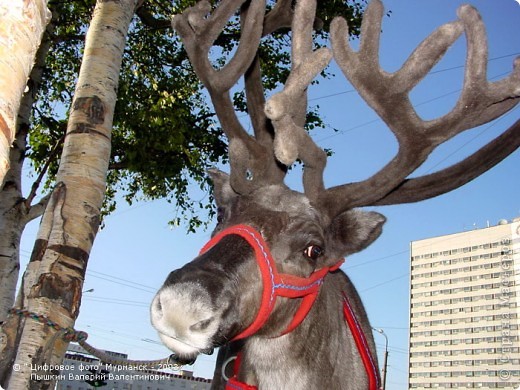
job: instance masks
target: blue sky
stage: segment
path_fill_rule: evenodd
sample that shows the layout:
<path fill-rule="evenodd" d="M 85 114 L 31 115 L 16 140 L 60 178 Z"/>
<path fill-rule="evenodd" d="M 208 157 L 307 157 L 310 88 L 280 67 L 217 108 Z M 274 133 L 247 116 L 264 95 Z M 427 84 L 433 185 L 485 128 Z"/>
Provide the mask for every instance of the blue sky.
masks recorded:
<path fill-rule="evenodd" d="M 176 215 L 173 206 L 163 200 L 126 206 L 121 203 L 117 211 L 106 219 L 106 226 L 98 235 L 90 258 L 84 290 L 95 289 L 84 295 L 76 329 L 89 332 L 88 341 L 96 347 L 128 353 L 132 359 L 149 359 L 167 356 L 169 351 L 160 345 L 149 320 L 148 304 L 170 271 L 191 260 L 210 236 L 210 230 L 188 235 L 183 227 L 172 229 L 166 223 Z M 382 236 L 368 249 L 347 259 L 342 269 L 352 278 L 362 297 L 373 326 L 384 330 L 389 340 L 389 360 L 387 390 L 406 389 L 409 310 L 409 243 L 414 240 L 493 225 L 501 218 L 510 219 L 520 215 L 520 183 L 519 179 L 520 155 L 518 151 L 493 169 L 465 186 L 448 194 L 416 204 L 381 207 L 376 209 L 388 218 Z M 329 81 L 323 81 L 310 89 L 310 105 L 317 105 L 331 128 L 315 130 L 312 135 L 321 146 L 333 149 L 335 153 L 329 160 L 325 176 L 326 186 L 365 179 L 383 166 L 395 154 L 397 146 L 391 133 L 353 90 L 336 68 L 337 77 Z M 457 0 L 385 0 L 385 8 L 393 13 L 384 19 L 381 47 L 381 63 L 387 71 L 395 71 L 418 43 L 438 26 L 455 18 L 456 8 L 464 2 Z M 478 8 L 487 27 L 489 39 L 489 78 L 499 79 L 512 69 L 513 54 L 520 55 L 520 5 L 514 0 L 466 1 Z M 461 88 L 466 41 L 462 37 L 434 69 L 435 73 L 425 79 L 412 93 L 412 99 L 421 117 L 429 119 L 448 112 L 455 103 Z M 503 119 L 461 135 L 432 154 L 418 174 L 431 172 L 456 162 L 493 138 L 520 117 L 520 110 L 516 109 Z M 33 222 L 27 230 L 22 243 L 22 270 L 27 262 L 38 225 Z M 192 368 L 197 376 L 212 376 L 213 357 L 201 356 Z M 300 188 L 300 178 L 297 169 L 286 181 L 295 188 Z M 376 332 L 375 339 L 382 358 L 384 338 Z"/>

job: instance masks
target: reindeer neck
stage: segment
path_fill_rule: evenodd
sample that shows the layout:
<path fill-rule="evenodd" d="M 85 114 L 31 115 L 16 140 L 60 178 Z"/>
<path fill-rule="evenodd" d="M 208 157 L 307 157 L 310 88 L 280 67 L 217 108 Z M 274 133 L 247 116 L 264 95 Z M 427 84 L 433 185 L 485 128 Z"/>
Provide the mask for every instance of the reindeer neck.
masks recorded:
<path fill-rule="evenodd" d="M 341 296 L 337 292 L 342 290 L 348 293 L 354 289 L 344 274 L 340 272 L 328 276 L 313 307 L 304 321 L 292 332 L 286 335 L 274 338 L 252 337 L 247 340 L 243 349 L 242 362 L 238 378 L 245 383 L 257 386 L 259 390 L 266 389 L 284 389 L 287 383 L 291 383 L 291 389 L 328 388 L 340 389 L 344 386 L 352 386 L 352 383 L 364 383 L 359 387 L 366 389 L 366 383 L 364 369 L 354 342 L 344 319 Z M 365 313 L 359 313 L 357 293 L 353 309 L 363 317 Z M 350 377 L 353 382 L 344 380 Z"/>

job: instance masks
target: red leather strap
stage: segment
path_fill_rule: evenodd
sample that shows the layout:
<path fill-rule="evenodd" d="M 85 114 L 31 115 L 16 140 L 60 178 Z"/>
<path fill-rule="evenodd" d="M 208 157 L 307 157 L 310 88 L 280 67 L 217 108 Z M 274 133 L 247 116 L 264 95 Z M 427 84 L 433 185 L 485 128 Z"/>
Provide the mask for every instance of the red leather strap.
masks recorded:
<path fill-rule="evenodd" d="M 226 236 L 231 235 L 238 235 L 247 241 L 254 251 L 256 260 L 261 272 L 262 278 L 263 288 L 260 308 L 254 321 L 242 332 L 234 337 L 232 341 L 248 337 L 257 332 L 263 325 L 269 316 L 275 304 L 275 263 L 269 250 L 267 245 L 258 231 L 246 225 L 238 225 L 225 229 L 214 237 L 202 248 L 201 253 L 204 253 Z"/>
<path fill-rule="evenodd" d="M 236 377 L 232 377 L 227 381 L 225 389 L 228 390 L 257 390 L 257 386 L 252 386 L 237 380 Z"/>
<path fill-rule="evenodd" d="M 381 389 L 381 383 L 379 373 L 374 359 L 368 346 L 367 340 L 354 312 L 346 295 L 343 292 L 343 311 L 346 323 L 353 336 L 357 348 L 366 371 L 369 383 L 367 390 L 377 390 Z M 234 366 L 235 375 L 229 379 L 226 385 L 226 390 L 257 390 L 257 386 L 252 386 L 237 380 L 237 374 L 240 368 L 241 358 L 241 354 L 238 353 Z"/>
<path fill-rule="evenodd" d="M 227 381 L 225 390 L 257 390 L 256 386 L 249 385 L 243 382 L 240 382 L 237 378 L 238 373 L 240 368 L 242 356 L 243 355 L 239 352 L 236 357 L 234 364 L 234 374 L 232 378 L 231 378 Z"/>
<path fill-rule="evenodd" d="M 368 390 L 377 390 L 381 388 L 379 373 L 374 359 L 373 358 L 365 336 L 345 293 L 343 293 L 343 310 L 346 321 L 354 339 L 367 374 L 369 382 Z"/>

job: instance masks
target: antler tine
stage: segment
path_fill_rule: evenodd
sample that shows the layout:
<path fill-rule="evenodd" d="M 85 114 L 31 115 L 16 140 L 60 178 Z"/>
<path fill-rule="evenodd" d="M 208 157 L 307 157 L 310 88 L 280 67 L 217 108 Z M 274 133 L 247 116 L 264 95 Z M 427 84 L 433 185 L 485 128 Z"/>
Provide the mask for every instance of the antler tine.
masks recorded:
<path fill-rule="evenodd" d="M 397 137 L 399 143 L 416 142 L 413 131 L 424 126 L 424 123 L 414 110 L 408 96 L 410 91 L 432 68 L 463 31 L 463 26 L 459 21 L 443 25 L 421 43 L 405 63 L 402 68 L 393 74 L 388 74 L 379 67 L 379 38 L 383 13 L 383 6 L 380 0 L 374 0 L 368 6 L 363 19 L 362 30 L 361 43 L 359 52 L 354 52 L 348 42 L 348 24 L 343 18 L 336 18 L 331 25 L 332 45 L 335 59 L 345 75 L 371 107 L 380 115 Z M 428 139 L 432 134 L 424 134 Z M 409 151 L 409 147 L 404 150 Z"/>
<path fill-rule="evenodd" d="M 465 130 L 485 123 L 505 113 L 517 104 L 520 93 L 520 76 L 518 65 L 507 79 L 494 83 L 489 83 L 486 78 L 487 48 L 485 29 L 478 12 L 471 6 L 463 6 L 458 9 L 459 20 L 441 26 L 420 44 L 397 72 L 390 74 L 380 68 L 378 58 L 379 43 L 383 6 L 380 0 L 373 0 L 367 8 L 362 25 L 362 41 L 358 53 L 352 50 L 348 42 L 348 26 L 345 20 L 336 17 L 331 27 L 332 45 L 334 56 L 345 75 L 365 100 L 385 122 L 397 138 L 399 145 L 398 153 L 382 170 L 363 182 L 347 184 L 329 189 L 320 199 L 320 203 L 332 205 L 332 214 L 354 207 L 376 204 L 392 192 L 391 198 L 399 203 L 399 190 L 406 178 L 420 166 L 435 147 Z M 420 82 L 462 33 L 466 32 L 468 49 L 463 91 L 455 107 L 450 113 L 431 121 L 423 121 L 413 107 L 408 95 L 412 88 Z M 425 198 L 430 196 L 426 193 L 422 193 Z M 415 190 L 417 185 L 418 181 L 414 181 Z"/>
<path fill-rule="evenodd" d="M 407 179 L 395 190 L 391 192 L 373 205 L 389 205 L 407 203 L 411 203 L 430 198 L 446 193 L 467 183 L 493 167 L 519 148 L 520 146 L 520 119 L 508 129 L 508 130 L 476 152 L 458 163 L 435 173 L 412 179 Z"/>
<path fill-rule="evenodd" d="M 276 170 L 275 163 L 266 165 L 266 161 L 270 160 L 271 151 L 267 149 L 246 132 L 237 117 L 229 92 L 239 79 L 251 65 L 255 56 L 262 34 L 265 11 L 265 0 L 257 0 L 251 2 L 244 0 L 221 1 L 217 8 L 210 15 L 211 7 L 209 1 L 201 1 L 173 18 L 172 25 L 181 37 L 195 72 L 208 90 L 221 125 L 229 140 L 229 152 L 231 172 L 231 184 L 234 190 L 239 193 L 248 193 L 262 183 L 270 182 L 279 180 L 279 175 L 272 176 L 272 171 Z M 209 52 L 216 39 L 236 10 L 242 6 L 241 19 L 241 38 L 237 49 L 230 61 L 220 69 L 215 69 L 212 65 L 209 58 Z"/>
<path fill-rule="evenodd" d="M 320 71 L 324 69 L 330 61 L 332 55 L 329 49 L 324 48 L 313 51 L 312 28 L 315 16 L 316 2 L 311 0 L 301 0 L 296 3 L 292 27 L 293 34 L 292 43 L 292 65 L 290 74 L 282 91 L 272 96 L 265 105 L 265 113 L 272 122 L 275 132 L 274 148 L 277 159 L 287 166 L 292 165 L 298 157 L 305 163 L 304 178 L 304 191 L 311 200 L 315 200 L 324 189 L 323 180 L 323 172 L 326 162 L 326 153 L 316 145 L 304 129 L 307 105 L 307 88 Z"/>
<path fill-rule="evenodd" d="M 235 54 L 232 58 L 222 69 L 218 70 L 213 67 L 209 59 L 209 51 L 228 21 L 237 9 L 241 7 L 245 0 L 235 0 L 223 1 L 210 15 L 211 7 L 208 1 L 199 1 L 195 6 L 186 9 L 181 15 L 175 15 L 172 20 L 172 25 L 182 38 L 188 55 L 196 73 L 209 91 L 217 93 L 227 92 L 245 72 L 254 58 L 263 31 L 262 22 L 265 11 L 265 1 L 253 1 L 248 9 L 247 16 L 242 27 L 242 36 Z"/>
<path fill-rule="evenodd" d="M 520 96 L 520 57 L 515 59 L 513 71 L 509 76 L 502 80 L 490 83 L 487 80 L 487 67 L 488 51 L 485 27 L 477 10 L 470 5 L 462 5 L 457 12 L 463 22 L 467 39 L 468 50 L 463 91 L 461 96 L 453 112 L 446 115 L 446 121 L 457 120 L 457 115 L 464 115 L 464 120 L 460 125 L 460 131 L 481 125 L 499 117 L 516 105 Z M 453 130 L 446 129 L 446 135 L 450 137 L 459 133 Z M 444 120 L 440 117 L 439 121 Z M 469 107 L 471 111 L 467 112 Z"/>
<path fill-rule="evenodd" d="M 264 25 L 263 36 L 268 35 L 282 27 L 290 27 L 293 19 L 292 0 L 279 0 L 271 10 L 266 16 L 264 21 Z"/>

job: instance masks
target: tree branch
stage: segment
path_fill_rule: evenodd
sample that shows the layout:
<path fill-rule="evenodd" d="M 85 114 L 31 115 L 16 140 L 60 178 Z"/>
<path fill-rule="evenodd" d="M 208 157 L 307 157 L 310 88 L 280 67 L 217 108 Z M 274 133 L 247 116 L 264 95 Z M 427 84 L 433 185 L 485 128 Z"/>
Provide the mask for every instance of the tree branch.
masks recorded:
<path fill-rule="evenodd" d="M 58 141 L 55 145 L 51 151 L 45 164 L 39 174 L 36 180 L 32 185 L 30 193 L 26 199 L 25 202 L 27 208 L 31 210 L 31 204 L 35 197 L 42 180 L 47 171 L 49 166 L 56 157 L 61 149 L 60 147 L 63 143 L 65 136 L 64 134 Z"/>
<path fill-rule="evenodd" d="M 85 39 L 85 35 L 83 34 L 69 34 L 67 35 L 53 35 L 52 38 L 52 42 L 54 43 L 58 43 L 72 41 L 84 41 Z"/>
<path fill-rule="evenodd" d="M 50 198 L 51 194 L 50 193 L 45 196 L 41 198 L 39 202 L 29 207 L 28 211 L 25 217 L 24 218 L 26 222 L 27 223 L 43 215 L 44 212 Z"/>
<path fill-rule="evenodd" d="M 143 24 L 154 29 L 172 29 L 171 21 L 166 19 L 161 19 L 155 18 L 149 10 L 145 6 L 141 6 L 136 10 L 136 14 L 139 18 Z"/>

